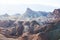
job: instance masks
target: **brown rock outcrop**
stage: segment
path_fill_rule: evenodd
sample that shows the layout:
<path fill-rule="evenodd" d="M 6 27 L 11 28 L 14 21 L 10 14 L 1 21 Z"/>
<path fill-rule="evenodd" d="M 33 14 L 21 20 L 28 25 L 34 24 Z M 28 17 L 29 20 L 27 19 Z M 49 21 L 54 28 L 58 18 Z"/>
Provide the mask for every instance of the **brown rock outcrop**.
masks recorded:
<path fill-rule="evenodd" d="M 18 40 L 47 40 L 47 36 L 46 38 L 45 34 L 44 34 L 36 33 L 38 34 L 34 34 L 24 35 L 24 33 L 21 37 L 20 36 Z M 27 34 L 27 33 L 26 32 L 26 34 Z"/>

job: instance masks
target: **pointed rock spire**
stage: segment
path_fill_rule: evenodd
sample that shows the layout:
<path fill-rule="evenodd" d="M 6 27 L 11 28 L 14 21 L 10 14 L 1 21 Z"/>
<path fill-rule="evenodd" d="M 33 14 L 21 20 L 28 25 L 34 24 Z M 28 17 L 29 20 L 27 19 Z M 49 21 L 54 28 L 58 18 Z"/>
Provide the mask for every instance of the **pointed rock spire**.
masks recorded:
<path fill-rule="evenodd" d="M 29 8 L 27 8 L 26 12 L 30 12 L 33 11 Z"/>

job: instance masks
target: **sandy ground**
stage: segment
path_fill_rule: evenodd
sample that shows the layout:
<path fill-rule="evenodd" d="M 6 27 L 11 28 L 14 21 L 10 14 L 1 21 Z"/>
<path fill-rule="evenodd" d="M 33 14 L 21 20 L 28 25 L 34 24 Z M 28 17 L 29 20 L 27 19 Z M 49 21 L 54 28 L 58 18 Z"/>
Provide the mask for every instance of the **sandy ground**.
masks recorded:
<path fill-rule="evenodd" d="M 0 34 L 0 40 L 18 40 L 18 38 L 16 39 L 10 38 L 6 38 L 4 35 Z"/>

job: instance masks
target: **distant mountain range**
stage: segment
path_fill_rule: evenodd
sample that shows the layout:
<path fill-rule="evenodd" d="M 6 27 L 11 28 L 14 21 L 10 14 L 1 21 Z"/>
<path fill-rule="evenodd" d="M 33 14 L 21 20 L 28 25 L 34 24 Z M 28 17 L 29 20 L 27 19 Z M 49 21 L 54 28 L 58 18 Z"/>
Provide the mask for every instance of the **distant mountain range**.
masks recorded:
<path fill-rule="evenodd" d="M 49 12 L 39 11 L 34 11 L 29 8 L 28 7 L 25 13 L 24 13 L 22 17 L 25 18 L 37 18 L 43 16 L 47 16 Z"/>
<path fill-rule="evenodd" d="M 0 15 L 0 20 L 14 20 L 18 18 L 19 16 L 20 18 L 20 14 L 11 15 L 5 14 L 4 15 Z"/>
<path fill-rule="evenodd" d="M 20 19 L 31 18 L 35 18 L 42 17 L 46 17 L 49 13 L 50 12 L 38 11 L 34 11 L 29 8 L 28 7 L 26 11 L 23 15 L 17 14 L 13 15 L 3 14 L 5 15 L 0 15 L 0 20 L 3 19 L 1 20 L 6 20 L 15 19 L 19 19 L 20 16 L 22 18 Z"/>

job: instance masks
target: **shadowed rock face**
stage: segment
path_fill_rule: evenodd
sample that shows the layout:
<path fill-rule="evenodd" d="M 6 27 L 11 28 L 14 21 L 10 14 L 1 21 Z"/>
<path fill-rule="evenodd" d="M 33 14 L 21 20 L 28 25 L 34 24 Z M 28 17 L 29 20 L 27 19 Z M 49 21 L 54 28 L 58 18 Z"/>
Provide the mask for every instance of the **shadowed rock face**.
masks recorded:
<path fill-rule="evenodd" d="M 8 27 L 7 29 L 7 27 L 5 28 L 1 27 L 4 29 L 1 29 L 1 34 L 5 35 L 7 37 L 17 37 L 23 34 L 24 26 L 23 28 L 22 22 L 17 22 L 19 23 L 15 23 L 11 25 L 13 27 Z"/>
<path fill-rule="evenodd" d="M 24 21 L 23 25 L 24 27 L 24 32 L 30 32 L 30 22 L 28 21 Z"/>
<path fill-rule="evenodd" d="M 24 27 L 22 23 L 24 22 L 19 22 L 19 24 L 17 25 L 19 25 L 17 29 L 17 32 L 18 36 L 23 34 Z"/>
<path fill-rule="evenodd" d="M 28 21 L 23 23 L 24 28 L 24 32 L 36 33 L 40 31 L 38 31 L 40 28 L 40 26 L 38 22 L 34 20 L 30 22 Z"/>
<path fill-rule="evenodd" d="M 32 22 L 31 20 L 30 27 L 30 31 L 31 33 L 35 33 L 37 30 L 38 29 L 39 31 L 38 26 L 40 29 L 40 25 L 37 21 L 33 20 Z"/>
<path fill-rule="evenodd" d="M 15 22 L 10 20 L 8 21 L 0 21 L 0 27 L 6 27 L 4 28 L 9 27 L 13 27 L 11 25 Z"/>

